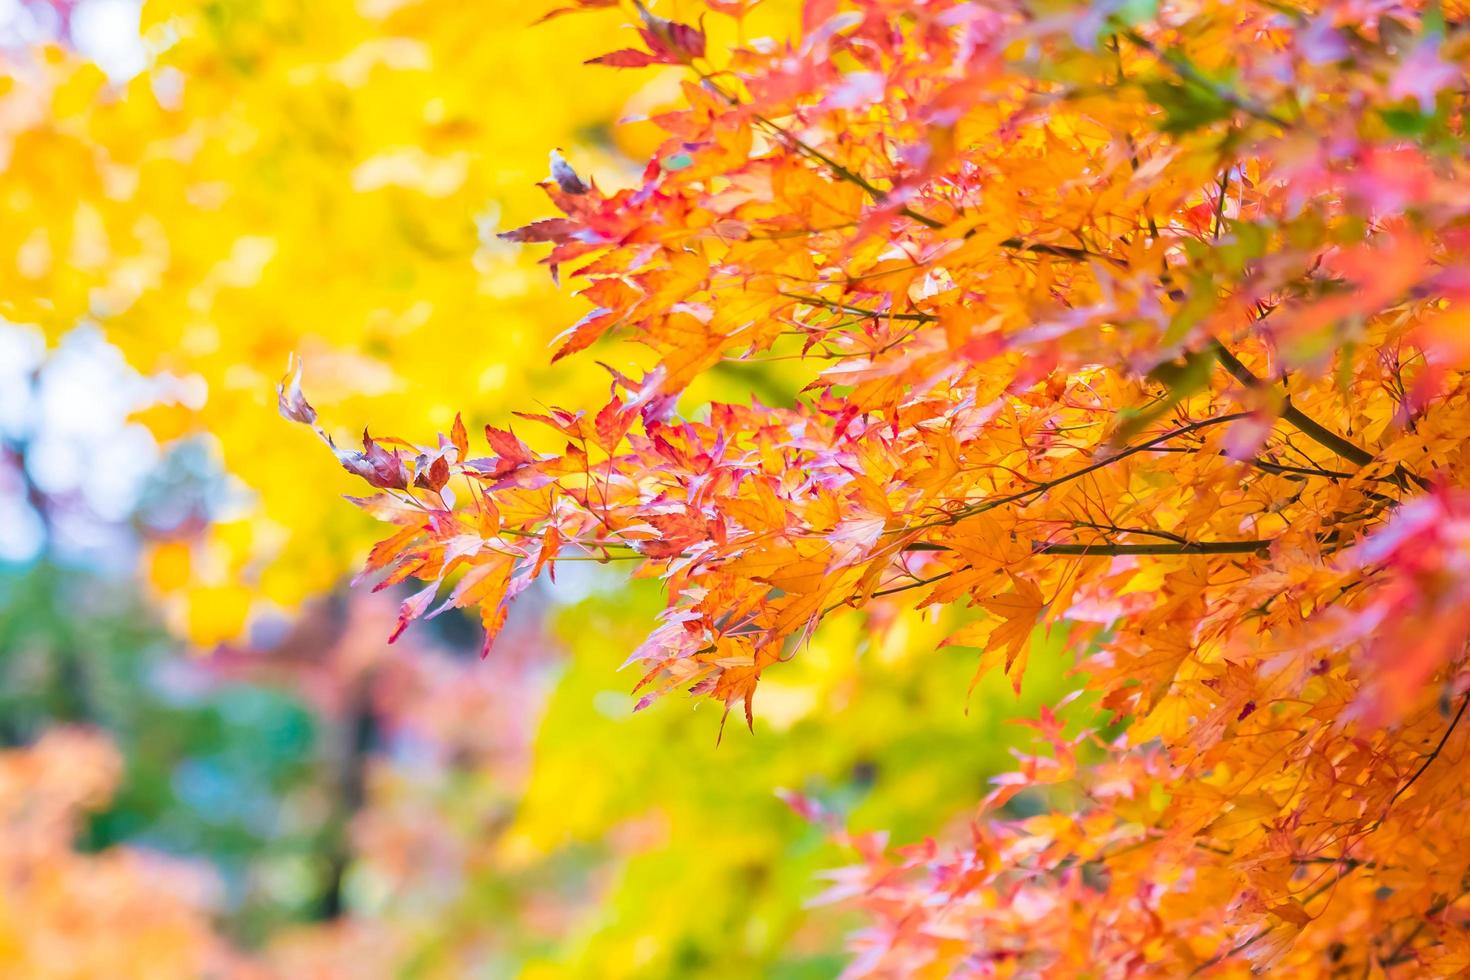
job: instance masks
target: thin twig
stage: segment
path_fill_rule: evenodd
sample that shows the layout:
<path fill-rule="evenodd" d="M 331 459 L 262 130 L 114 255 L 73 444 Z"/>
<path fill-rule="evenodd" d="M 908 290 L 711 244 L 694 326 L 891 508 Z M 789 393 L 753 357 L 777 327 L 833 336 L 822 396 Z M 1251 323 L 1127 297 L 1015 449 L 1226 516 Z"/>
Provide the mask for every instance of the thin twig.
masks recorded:
<path fill-rule="evenodd" d="M 1122 36 L 1135 45 L 1155 55 L 1161 62 L 1182 79 L 1203 89 L 1221 101 L 1253 117 L 1270 123 L 1284 130 L 1292 129 L 1292 124 L 1263 105 L 1206 76 L 1191 62 L 1172 52 L 1162 51 L 1152 42 L 1134 30 L 1124 31 Z"/>
<path fill-rule="evenodd" d="M 1144 442 L 1124 449 L 1092 464 L 1087 465 L 1055 479 L 1039 483 L 1032 487 L 998 498 L 983 501 L 957 510 L 941 518 L 910 528 L 898 529 L 890 533 L 900 533 L 937 526 L 952 525 L 965 518 L 1034 496 L 1082 477 L 1180 436 L 1209 427 L 1234 421 L 1248 417 L 1250 413 L 1241 412 L 1205 419 L 1179 426 Z"/>
<path fill-rule="evenodd" d="M 1394 794 L 1388 802 L 1390 807 L 1416 782 L 1439 756 L 1462 719 L 1470 702 L 1470 690 L 1461 698 L 1458 710 L 1445 731 L 1439 742 L 1426 758 L 1418 769 Z"/>

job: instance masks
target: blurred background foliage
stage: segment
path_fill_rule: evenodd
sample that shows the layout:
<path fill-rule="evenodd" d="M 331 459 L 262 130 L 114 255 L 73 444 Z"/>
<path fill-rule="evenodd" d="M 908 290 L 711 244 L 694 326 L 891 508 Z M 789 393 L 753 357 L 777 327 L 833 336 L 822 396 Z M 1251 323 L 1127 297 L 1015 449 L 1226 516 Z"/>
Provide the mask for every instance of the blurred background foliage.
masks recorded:
<path fill-rule="evenodd" d="M 670 77 L 578 67 L 624 25 L 616 10 L 534 24 L 551 5 L 443 0 L 170 0 L 28 3 L 0 3 L 4 85 L 0 98 L 0 269 L 0 744 L 0 976 L 562 977 L 830 977 L 841 970 L 848 919 L 813 900 L 845 855 L 776 796 L 792 788 L 903 844 L 963 819 L 1029 732 L 1005 719 L 1031 717 L 1072 683 L 1054 647 L 1040 639 L 1019 697 L 999 678 L 969 690 L 974 656 L 935 647 L 957 625 L 952 618 L 838 619 L 762 684 L 753 735 L 673 697 L 635 716 L 621 664 L 661 608 L 650 582 L 627 583 L 614 568 L 564 566 L 559 587 L 523 600 L 491 658 L 479 660 L 477 626 L 450 615 L 387 648 L 395 597 L 348 596 L 342 581 L 362 558 L 373 529 L 339 494 L 353 486 L 308 434 L 276 417 L 273 386 L 292 350 L 304 355 L 313 403 L 335 424 L 389 419 L 408 438 L 448 427 L 452 405 L 504 425 L 513 406 L 582 403 L 608 381 L 589 360 L 548 367 L 548 343 L 582 312 L 527 254 L 496 242 L 492 232 L 541 215 L 549 147 L 607 186 L 629 178 L 656 143 L 644 116 L 672 96 Z M 686 412 L 711 399 L 794 397 L 776 365 L 689 392 Z M 789 34 L 794 4 L 767 3 L 746 18 L 747 33 Z M 601 357 L 623 370 L 640 362 L 639 350 L 612 346 Z"/>

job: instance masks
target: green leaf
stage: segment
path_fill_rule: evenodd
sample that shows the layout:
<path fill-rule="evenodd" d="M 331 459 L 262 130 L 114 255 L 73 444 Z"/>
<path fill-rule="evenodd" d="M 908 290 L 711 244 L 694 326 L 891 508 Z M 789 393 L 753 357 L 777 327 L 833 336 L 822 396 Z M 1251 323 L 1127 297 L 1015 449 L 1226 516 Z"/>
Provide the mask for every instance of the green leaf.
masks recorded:
<path fill-rule="evenodd" d="M 1148 375 L 1149 379 L 1163 385 L 1166 390 L 1164 397 L 1142 409 L 1131 413 L 1121 413 L 1122 418 L 1116 434 L 1119 439 L 1126 441 L 1150 424 L 1166 416 L 1182 402 L 1206 389 L 1218 357 L 1213 347 L 1200 351 L 1190 352 L 1175 360 L 1158 365 Z"/>
<path fill-rule="evenodd" d="M 1421 22 L 1423 33 L 1426 38 L 1445 38 L 1447 26 L 1441 3 L 1437 0 L 1430 0 L 1423 12 Z"/>
<path fill-rule="evenodd" d="M 1429 131 L 1433 118 L 1406 104 L 1401 107 L 1378 109 L 1379 114 L 1390 131 L 1398 136 L 1416 138 L 1421 137 Z"/>
<path fill-rule="evenodd" d="M 1230 117 L 1233 107 L 1214 91 L 1198 84 L 1160 77 L 1142 82 L 1142 87 L 1151 100 L 1165 111 L 1165 118 L 1160 127 L 1165 133 L 1178 134 L 1195 130 Z"/>
<path fill-rule="evenodd" d="M 1184 303 L 1177 309 L 1168 329 L 1163 338 L 1163 342 L 1166 347 L 1182 341 L 1197 324 L 1216 306 L 1216 292 L 1213 279 L 1207 272 L 1197 272 L 1190 281 Z"/>
<path fill-rule="evenodd" d="M 1123 0 L 1113 15 L 1113 19 L 1120 22 L 1125 26 L 1132 27 L 1144 22 L 1153 20 L 1157 16 L 1158 8 L 1158 0 Z"/>

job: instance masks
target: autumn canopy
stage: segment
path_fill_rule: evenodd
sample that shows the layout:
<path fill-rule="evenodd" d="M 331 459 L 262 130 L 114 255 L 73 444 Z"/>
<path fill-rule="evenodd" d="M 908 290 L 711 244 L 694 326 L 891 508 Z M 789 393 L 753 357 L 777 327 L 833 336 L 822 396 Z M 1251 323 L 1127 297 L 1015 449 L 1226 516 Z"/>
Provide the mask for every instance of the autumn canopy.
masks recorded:
<path fill-rule="evenodd" d="M 501 236 L 528 248 L 586 304 L 553 356 L 593 362 L 608 344 L 633 342 L 650 351 L 641 374 L 608 369 L 606 398 L 546 408 L 528 399 L 514 427 L 378 436 L 336 453 L 369 486 L 358 503 L 389 526 L 367 569 L 385 583 L 417 580 L 397 628 L 455 606 L 479 609 L 490 645 L 516 595 L 569 560 L 601 560 L 662 581 L 667 605 L 629 660 L 644 704 L 663 696 L 710 698 L 745 723 L 761 714 L 761 680 L 777 676 L 827 620 L 859 615 L 879 635 L 902 607 L 971 609 L 947 644 L 975 649 L 977 675 L 1003 670 L 1019 685 L 1037 631 L 1064 638 L 1099 715 L 1096 730 L 1071 738 L 1047 711 L 1036 724 L 1043 746 L 981 801 L 968 838 L 891 851 L 872 834 L 851 837 L 860 861 L 837 874 L 833 896 L 867 909 L 853 971 L 898 976 L 1246 975 L 1252 968 L 1292 976 L 1450 975 L 1470 967 L 1470 790 L 1464 777 L 1470 624 L 1470 491 L 1465 488 L 1470 352 L 1470 170 L 1464 153 L 1470 25 L 1453 5 L 1356 0 L 1333 3 L 807 2 L 796 41 L 738 40 L 745 4 L 715 0 L 677 20 L 638 6 L 624 41 L 596 60 L 610 72 L 681 65 L 681 102 L 655 119 L 664 138 L 635 186 L 614 190 L 555 155 L 545 217 Z M 799 377 L 800 396 L 708 405 L 682 395 L 702 374 L 766 361 Z M 282 412 L 313 425 L 311 364 L 281 385 Z M 800 812 L 842 834 L 838 818 L 795 796 Z"/>

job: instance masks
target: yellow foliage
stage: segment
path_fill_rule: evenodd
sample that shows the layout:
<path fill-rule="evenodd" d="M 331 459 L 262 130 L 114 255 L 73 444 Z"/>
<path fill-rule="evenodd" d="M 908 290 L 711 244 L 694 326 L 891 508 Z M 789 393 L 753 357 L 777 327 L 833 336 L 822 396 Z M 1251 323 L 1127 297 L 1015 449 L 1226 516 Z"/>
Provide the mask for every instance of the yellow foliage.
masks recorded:
<path fill-rule="evenodd" d="M 185 562 L 174 542 L 153 563 L 152 584 L 170 599 L 172 617 L 202 643 L 234 635 L 243 625 L 241 584 L 287 607 L 339 577 L 370 539 L 370 523 L 338 499 L 353 486 L 304 434 L 276 417 L 273 386 L 292 351 L 304 356 L 312 398 L 337 422 L 391 418 L 405 430 L 445 429 L 457 408 L 483 422 L 572 386 L 602 383 L 597 367 L 581 363 L 547 371 L 548 342 L 581 311 L 522 250 L 496 242 L 492 231 L 534 218 L 547 206 L 533 183 L 546 178 L 548 148 L 562 146 L 576 166 L 603 179 L 630 167 L 600 147 L 600 133 L 649 75 L 583 67 L 571 78 L 564 67 L 601 52 L 624 18 L 614 11 L 533 25 L 551 3 L 349 0 L 231 2 L 160 0 L 144 8 L 144 35 L 155 65 L 119 88 L 94 67 L 53 47 L 36 66 L 10 68 L 0 106 L 0 199 L 8 219 L 0 229 L 0 262 L 7 284 L 0 313 L 15 322 L 40 324 L 52 339 L 93 316 L 137 369 L 204 381 L 208 394 L 203 406 L 159 405 L 142 416 L 160 441 L 207 432 L 215 438 L 224 466 L 254 493 L 254 506 L 225 543 L 217 527 L 199 550 L 229 552 L 225 560 Z"/>

